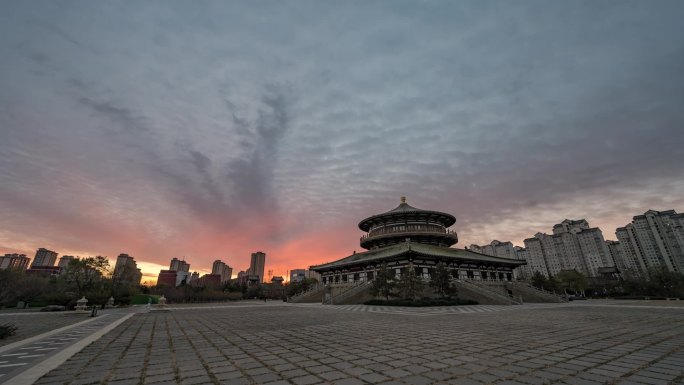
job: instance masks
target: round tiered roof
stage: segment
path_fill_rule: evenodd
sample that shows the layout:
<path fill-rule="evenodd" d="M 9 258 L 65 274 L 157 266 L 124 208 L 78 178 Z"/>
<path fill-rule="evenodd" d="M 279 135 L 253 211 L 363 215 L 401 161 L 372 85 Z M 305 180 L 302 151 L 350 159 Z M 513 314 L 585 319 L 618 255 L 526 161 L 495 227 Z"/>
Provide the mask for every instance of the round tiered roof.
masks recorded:
<path fill-rule="evenodd" d="M 401 202 L 399 206 L 394 209 L 387 212 L 369 217 L 361 221 L 358 226 L 362 231 L 369 232 L 373 225 L 403 219 L 415 219 L 424 220 L 428 219 L 432 222 L 438 222 L 447 228 L 455 224 L 456 218 L 452 215 L 438 211 L 424 210 L 413 207 L 406 203 L 406 198 L 401 196 Z"/>
<path fill-rule="evenodd" d="M 407 204 L 405 197 L 402 197 L 400 205 L 394 209 L 387 212 L 369 217 L 359 223 L 359 228 L 368 233 L 360 238 L 360 246 L 367 250 L 381 248 L 408 241 L 417 243 L 448 247 L 458 242 L 457 233 L 447 229 L 456 222 L 456 218 L 450 214 L 434 211 L 418 209 Z"/>

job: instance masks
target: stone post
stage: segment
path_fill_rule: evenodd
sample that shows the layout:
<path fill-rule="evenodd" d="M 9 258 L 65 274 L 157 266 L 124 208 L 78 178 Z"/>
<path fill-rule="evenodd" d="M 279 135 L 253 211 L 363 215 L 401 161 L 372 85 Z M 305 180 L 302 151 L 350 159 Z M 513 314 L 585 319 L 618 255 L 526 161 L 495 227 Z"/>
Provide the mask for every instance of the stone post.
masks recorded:
<path fill-rule="evenodd" d="M 77 300 L 76 311 L 76 312 L 81 313 L 88 313 L 87 308 L 87 304 L 88 300 L 87 300 L 84 295 L 81 299 Z"/>

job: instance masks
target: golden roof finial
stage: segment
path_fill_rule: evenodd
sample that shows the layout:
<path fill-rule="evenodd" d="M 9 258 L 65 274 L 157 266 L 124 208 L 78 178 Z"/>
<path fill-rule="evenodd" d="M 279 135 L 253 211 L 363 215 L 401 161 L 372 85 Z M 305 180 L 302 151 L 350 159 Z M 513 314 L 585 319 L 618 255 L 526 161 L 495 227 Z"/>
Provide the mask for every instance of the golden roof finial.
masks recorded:
<path fill-rule="evenodd" d="M 406 198 L 407 197 L 403 196 L 401 198 L 401 203 L 406 203 Z"/>

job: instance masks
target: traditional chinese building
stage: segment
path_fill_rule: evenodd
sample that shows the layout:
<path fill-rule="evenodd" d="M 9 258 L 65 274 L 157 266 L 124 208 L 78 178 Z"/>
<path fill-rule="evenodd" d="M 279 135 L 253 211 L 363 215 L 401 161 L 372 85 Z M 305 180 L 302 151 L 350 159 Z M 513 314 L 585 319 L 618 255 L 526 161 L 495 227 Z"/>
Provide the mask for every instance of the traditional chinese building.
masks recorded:
<path fill-rule="evenodd" d="M 429 278 L 436 265 L 441 262 L 445 264 L 455 279 L 463 279 L 491 281 L 512 281 L 514 268 L 526 263 L 525 261 L 485 255 L 464 249 L 451 248 L 458 240 L 457 234 L 448 228 L 456 223 L 456 217 L 446 213 L 415 208 L 406 203 L 406 199 L 402 196 L 400 205 L 393 210 L 364 219 L 358 225 L 366 234 L 361 237 L 360 246 L 369 251 L 357 253 L 333 262 L 309 267 L 321 275 L 322 281 L 325 285 L 368 281 L 372 280 L 381 264 L 386 264 L 398 277 L 411 265 L 419 276 Z"/>

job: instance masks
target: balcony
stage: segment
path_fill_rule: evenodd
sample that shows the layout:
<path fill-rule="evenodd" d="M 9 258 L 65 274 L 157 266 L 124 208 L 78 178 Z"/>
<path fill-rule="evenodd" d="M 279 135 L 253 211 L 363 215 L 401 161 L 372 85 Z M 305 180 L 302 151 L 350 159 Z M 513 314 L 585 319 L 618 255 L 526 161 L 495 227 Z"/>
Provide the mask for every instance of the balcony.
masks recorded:
<path fill-rule="evenodd" d="M 441 226 L 419 225 L 407 225 L 401 226 L 387 227 L 371 231 L 360 238 L 360 242 L 373 238 L 387 235 L 412 234 L 435 234 L 456 235 L 456 233 Z"/>

